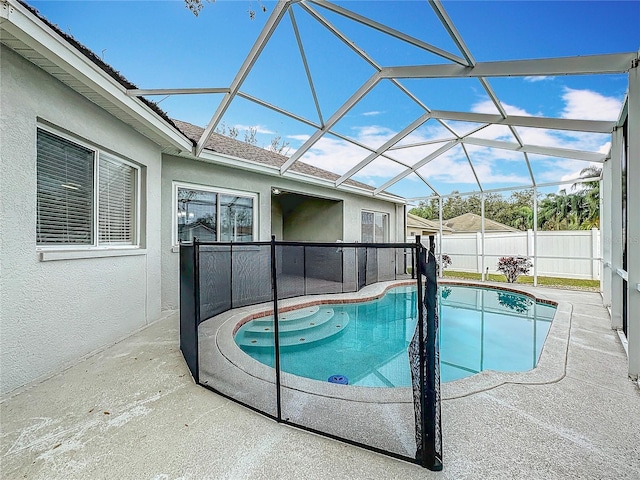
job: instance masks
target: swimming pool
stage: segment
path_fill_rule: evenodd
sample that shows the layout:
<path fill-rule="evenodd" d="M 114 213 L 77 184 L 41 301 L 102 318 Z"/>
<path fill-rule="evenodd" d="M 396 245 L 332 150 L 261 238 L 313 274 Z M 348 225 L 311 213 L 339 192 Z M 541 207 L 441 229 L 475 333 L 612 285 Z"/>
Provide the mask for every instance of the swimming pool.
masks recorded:
<path fill-rule="evenodd" d="M 415 285 L 391 288 L 379 299 L 361 303 L 313 305 L 280 314 L 280 365 L 283 372 L 326 382 L 330 376 L 346 377 L 350 385 L 373 387 L 409 387 L 411 382 L 407 350 L 417 322 L 414 310 L 416 293 Z M 483 370 L 526 371 L 535 367 L 555 312 L 555 306 L 537 302 L 528 296 L 502 290 L 465 286 L 442 284 L 439 289 L 441 380 L 447 382 L 475 374 Z M 251 320 L 240 327 L 235 335 L 235 341 L 243 351 L 261 363 L 273 367 L 275 360 L 273 342 L 273 318 L 269 316 Z"/>

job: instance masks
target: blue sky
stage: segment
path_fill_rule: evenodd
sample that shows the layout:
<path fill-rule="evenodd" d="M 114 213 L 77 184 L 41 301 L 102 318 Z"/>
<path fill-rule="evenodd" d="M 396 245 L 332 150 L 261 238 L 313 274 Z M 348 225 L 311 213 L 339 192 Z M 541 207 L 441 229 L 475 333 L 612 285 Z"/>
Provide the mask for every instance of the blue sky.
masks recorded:
<path fill-rule="evenodd" d="M 140 88 L 228 87 L 269 16 L 258 9 L 264 4 L 270 13 L 275 3 L 244 0 L 221 0 L 206 5 L 197 19 L 180 1 L 84 1 L 30 1 L 44 16 L 80 41 Z M 586 1 L 443 1 L 444 6 L 477 62 L 628 52 L 640 49 L 640 1 Z M 627 88 L 626 75 L 542 78 L 497 78 L 489 81 L 509 114 L 572 118 L 616 119 Z M 320 123 L 289 17 L 283 20 L 240 90 L 316 122 Z M 294 12 L 325 121 L 375 70 L 296 5 Z M 381 145 L 424 111 L 390 82 L 382 82 L 333 128 L 338 133 L 374 148 Z M 460 56 L 461 54 L 425 0 L 395 1 L 339 1 L 340 5 Z M 446 63 L 444 59 L 362 26 L 319 7 L 313 7 L 382 66 Z M 402 81 L 407 88 L 431 109 L 471 112 L 496 112 L 478 79 L 433 80 Z M 241 132 L 250 126 L 258 127 L 260 144 L 266 146 L 274 135 L 281 135 L 290 145 L 290 155 L 314 132 L 312 128 L 238 98 L 225 114 L 224 124 L 237 126 Z M 523 185 L 531 182 L 522 154 L 470 145 L 467 149 L 484 189 Z M 479 189 L 461 146 L 456 147 L 418 171 L 441 194 Z M 335 136 L 327 136 L 303 156 L 302 160 L 342 175 L 370 153 Z M 353 178 L 378 187 L 444 144 L 389 151 L 390 159 L 378 158 Z M 205 127 L 221 99 L 220 95 L 153 97 L 173 117 Z M 605 135 L 573 134 L 535 129 L 517 129 L 525 143 L 607 152 L 609 139 Z M 538 183 L 574 178 L 588 163 L 531 155 L 531 167 Z M 410 198 L 434 193 L 414 173 L 387 190 Z M 405 143 L 451 137 L 443 127 L 432 119 L 406 139 Z M 474 136 L 514 142 L 507 129 L 487 128 Z M 479 125 L 448 122 L 459 134 Z M 248 8 L 257 9 L 256 20 L 249 20 Z"/>

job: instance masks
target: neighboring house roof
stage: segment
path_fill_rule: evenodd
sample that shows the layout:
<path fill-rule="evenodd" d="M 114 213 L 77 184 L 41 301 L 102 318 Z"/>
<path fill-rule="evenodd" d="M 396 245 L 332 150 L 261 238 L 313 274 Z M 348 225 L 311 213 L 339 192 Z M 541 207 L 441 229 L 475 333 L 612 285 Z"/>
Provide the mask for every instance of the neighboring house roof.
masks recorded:
<path fill-rule="evenodd" d="M 452 229 L 453 229 L 454 233 L 459 233 L 480 232 L 482 229 L 482 223 L 481 216 L 471 213 L 466 213 L 459 216 L 443 221 L 443 224 Z M 485 218 L 485 231 L 500 231 L 504 232 L 519 231 L 518 229 L 509 226 L 496 221 Z"/>
<path fill-rule="evenodd" d="M 414 228 L 418 229 L 431 231 L 436 233 L 440 231 L 439 222 L 434 221 L 426 219 L 410 213 L 407 213 L 407 228 Z M 454 231 L 443 224 L 442 229 L 444 233 L 450 233 Z"/>
<path fill-rule="evenodd" d="M 206 149 L 221 154 L 252 161 L 276 167 L 281 167 L 288 159 L 288 157 L 218 133 L 213 132 L 205 146 Z M 316 167 L 300 161 L 292 165 L 291 170 L 296 172 L 331 181 L 336 181 L 340 176 L 331 172 Z M 196 126 L 190 123 L 174 119 L 173 123 L 189 138 L 193 141 L 197 142 L 203 133 L 204 128 Z M 345 184 L 372 191 L 375 189 L 366 184 L 349 179 L 344 182 Z"/>

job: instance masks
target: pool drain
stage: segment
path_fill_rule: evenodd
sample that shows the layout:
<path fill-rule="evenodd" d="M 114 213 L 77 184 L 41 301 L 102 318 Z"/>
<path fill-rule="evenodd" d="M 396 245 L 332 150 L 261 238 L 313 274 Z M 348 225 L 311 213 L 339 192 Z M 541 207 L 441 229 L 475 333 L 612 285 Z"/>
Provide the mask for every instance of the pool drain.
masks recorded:
<path fill-rule="evenodd" d="M 344 385 L 348 385 L 348 379 L 346 376 L 342 375 L 333 375 L 328 378 L 328 382 L 333 383 Z"/>

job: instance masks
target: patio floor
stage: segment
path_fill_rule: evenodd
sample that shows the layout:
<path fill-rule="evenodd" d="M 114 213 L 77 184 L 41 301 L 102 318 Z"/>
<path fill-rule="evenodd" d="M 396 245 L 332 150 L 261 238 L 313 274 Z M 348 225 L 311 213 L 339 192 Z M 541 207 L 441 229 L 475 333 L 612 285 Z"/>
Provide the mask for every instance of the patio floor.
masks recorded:
<path fill-rule="evenodd" d="M 637 384 L 627 379 L 625 352 L 597 293 L 527 287 L 539 296 L 572 304 L 566 367 L 554 378 L 538 384 L 506 383 L 478 393 L 452 397 L 443 401 L 444 471 L 437 474 L 414 465 L 281 425 L 194 384 L 178 349 L 178 317 L 175 313 L 45 381 L 30 385 L 1 400 L 0 478 L 12 479 L 98 479 L 102 478 L 167 480 L 184 479 L 272 479 L 276 478 L 321 479 L 329 478 L 404 479 L 552 478 L 640 479 L 640 394 Z"/>

